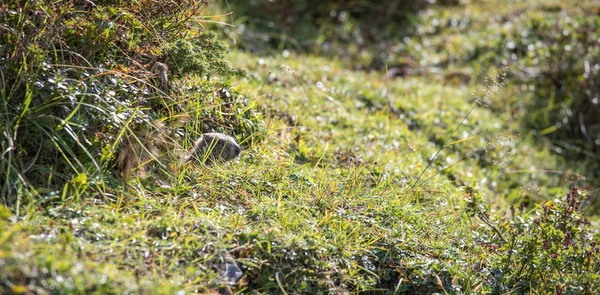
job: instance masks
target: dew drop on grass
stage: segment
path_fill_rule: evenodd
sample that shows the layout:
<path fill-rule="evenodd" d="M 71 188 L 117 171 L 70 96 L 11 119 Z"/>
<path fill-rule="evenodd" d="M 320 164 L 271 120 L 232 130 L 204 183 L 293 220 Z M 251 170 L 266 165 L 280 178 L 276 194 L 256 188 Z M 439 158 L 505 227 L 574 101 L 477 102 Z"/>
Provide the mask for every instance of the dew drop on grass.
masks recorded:
<path fill-rule="evenodd" d="M 62 82 L 60 82 L 57 84 L 57 88 L 61 89 L 65 91 L 69 90 L 68 89 L 68 88 L 66 84 Z"/>

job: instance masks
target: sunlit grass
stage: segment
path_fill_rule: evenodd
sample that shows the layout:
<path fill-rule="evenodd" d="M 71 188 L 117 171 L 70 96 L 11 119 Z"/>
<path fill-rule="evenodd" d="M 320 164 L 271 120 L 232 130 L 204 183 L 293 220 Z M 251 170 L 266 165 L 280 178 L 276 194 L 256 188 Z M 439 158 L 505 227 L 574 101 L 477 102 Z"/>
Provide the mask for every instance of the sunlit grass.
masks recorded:
<path fill-rule="evenodd" d="M 33 274 L 46 268 L 66 278 L 77 278 L 83 283 L 127 290 L 133 285 L 147 293 L 162 290 L 214 290 L 219 287 L 218 254 L 224 249 L 233 253 L 244 270 L 242 285 L 266 293 L 281 292 L 280 284 L 288 291 L 328 290 L 393 288 L 385 282 L 397 282 L 397 275 L 411 277 L 397 289 L 406 292 L 416 287 L 436 289 L 435 273 L 448 288 L 476 288 L 479 273 L 473 267 L 490 258 L 486 249 L 475 242 L 484 235 L 490 240 L 495 234 L 486 225 L 469 220 L 465 212 L 463 185 L 472 185 L 489 193 L 489 201 L 502 206 L 502 197 L 507 191 L 491 184 L 503 176 L 497 166 L 478 167 L 470 157 L 448 171 L 442 170 L 495 134 L 503 134 L 501 120 L 484 120 L 488 114 L 486 109 L 476 109 L 454 140 L 475 136 L 479 138 L 450 146 L 426 174 L 441 173 L 411 190 L 405 190 L 422 170 L 437 148 L 434 139 L 462 117 L 470 104 L 467 88 L 440 86 L 419 78 L 381 83 L 382 75 L 348 71 L 334 62 L 299 56 L 294 59 L 262 58 L 263 67 L 256 67 L 258 59 L 244 53 L 233 53 L 230 60 L 249 68 L 256 78 L 235 81 L 234 85 L 267 112 L 266 137 L 262 142 L 248 145 L 239 159 L 227 164 L 210 167 L 182 166 L 182 170 L 168 177 L 169 186 L 162 187 L 151 180 L 132 181 L 91 199 L 67 202 L 60 206 L 34 206 L 26 214 L 27 223 L 2 223 L 3 258 L 13 281 L 27 286 L 26 276 L 64 290 L 82 283 L 41 279 Z M 377 273 L 389 254 L 404 261 L 399 273 Z M 391 117 L 386 104 L 388 94 L 404 112 L 404 119 Z M 259 96 L 255 96 L 268 71 L 274 72 Z M 532 153 L 522 150 L 512 156 L 526 159 Z M 49 258 L 54 251 L 61 251 L 60 263 Z M 277 70 L 282 63 L 287 64 L 292 72 Z M 527 147 L 527 141 L 518 141 L 518 146 Z M 545 157 L 537 150 L 532 156 Z M 21 269 L 18 265 L 27 265 L 34 268 Z M 411 269 L 411 274 L 403 273 L 401 269 Z M 453 276 L 461 278 L 450 283 Z"/>
<path fill-rule="evenodd" d="M 598 290 L 598 265 L 589 253 L 589 261 L 577 260 L 578 272 L 561 273 L 564 269 L 537 269 L 538 264 L 568 266 L 577 259 L 553 261 L 552 254 L 581 258 L 588 253 L 593 234 L 584 231 L 585 220 L 574 215 L 571 229 L 581 248 L 563 247 L 566 238 L 553 228 L 572 224 L 565 222 L 539 224 L 539 216 L 557 208 L 570 183 L 584 180 L 585 167 L 571 167 L 542 143 L 536 145 L 509 113 L 486 107 L 476 107 L 471 93 L 479 87 L 475 78 L 468 83 L 448 83 L 438 76 L 417 75 L 387 80 L 385 73 L 356 70 L 343 62 L 308 55 L 262 56 L 233 51 L 227 58 L 234 66 L 249 69 L 249 76 L 223 83 L 197 76 L 171 81 L 174 92 L 150 97 L 156 103 L 114 106 L 109 94 L 91 103 L 85 94 L 75 102 L 77 110 L 50 124 L 38 123 L 35 110 L 18 112 L 5 107 L 3 116 L 27 119 L 54 141 L 46 142 L 61 153 L 44 157 L 47 162 L 58 156 L 66 160 L 71 168 L 40 176 L 49 186 L 25 187 L 28 182 L 13 173 L 24 169 L 9 161 L 1 163 L 2 172 L 14 178 L 2 181 L 3 191 L 17 192 L 16 199 L 1 199 L 10 206 L 0 205 L 0 292 L 113 293 L 172 294 L 177 292 L 214 294 L 224 291 L 222 264 L 224 252 L 231 254 L 244 272 L 240 281 L 230 288 L 239 293 L 274 294 L 360 293 L 508 293 L 528 290 L 522 277 L 540 275 L 548 279 L 531 288 L 542 293 L 556 287 L 551 281 L 566 278 L 582 289 Z M 178 162 L 177 153 L 190 148 L 194 139 L 209 128 L 234 135 L 244 149 L 239 159 L 214 166 Z M 125 179 L 113 171 L 120 140 L 126 137 L 143 144 L 146 130 L 172 142 L 159 157 L 147 159 L 150 168 L 145 177 Z M 72 122 L 78 113 L 92 108 L 117 120 L 115 136 L 101 155 L 91 154 L 71 129 L 83 126 Z M 502 100 L 515 95 L 510 83 L 493 99 Z M 154 108 L 160 109 L 159 115 L 135 117 L 137 113 Z M 1 141 L 3 151 L 11 159 L 10 141 Z M 82 167 L 83 157 L 91 158 L 93 167 Z M 137 118 L 147 130 L 130 127 Z M 519 213 L 511 212 L 510 205 L 523 205 Z M 63 182 L 53 183 L 51 177 L 63 177 Z M 1 90 L 5 102 L 11 90 Z M 50 102 L 59 105 L 68 103 L 57 99 Z M 399 110 L 393 114 L 389 101 Z M 577 180 L 565 175 L 582 175 Z M 117 70 L 110 75 L 125 75 Z"/>

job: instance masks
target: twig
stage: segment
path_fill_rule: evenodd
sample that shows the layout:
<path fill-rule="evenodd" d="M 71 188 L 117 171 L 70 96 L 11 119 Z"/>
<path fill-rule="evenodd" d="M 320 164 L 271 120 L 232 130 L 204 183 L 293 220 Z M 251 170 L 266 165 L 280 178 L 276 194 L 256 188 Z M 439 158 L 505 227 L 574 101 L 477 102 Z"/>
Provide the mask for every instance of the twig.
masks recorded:
<path fill-rule="evenodd" d="M 417 184 L 423 175 L 435 160 L 441 151 L 445 146 L 446 148 L 446 142 L 448 142 L 454 135 L 457 130 L 463 125 L 466 120 L 470 115 L 477 105 L 477 103 L 473 103 L 473 105 L 465 117 L 461 120 L 460 124 L 456 127 L 450 135 L 442 144 L 428 164 L 423 170 L 415 181 L 408 190 L 412 190 Z"/>
<path fill-rule="evenodd" d="M 288 294 L 283 287 L 283 286 L 279 277 L 279 272 L 276 272 L 275 276 L 276 280 L 277 283 L 280 289 L 284 295 L 288 295 Z"/>
<path fill-rule="evenodd" d="M 509 170 L 505 172 L 506 174 L 523 173 L 548 173 L 559 174 L 574 175 L 583 179 L 585 179 L 585 177 L 579 173 L 566 171 L 556 170 Z"/>
<path fill-rule="evenodd" d="M 492 224 L 487 217 L 486 217 L 481 214 L 477 214 L 476 216 L 495 231 L 501 240 L 505 243 L 507 242 L 495 225 Z"/>
<path fill-rule="evenodd" d="M 445 193 L 444 191 L 434 190 L 410 190 L 410 192 L 419 192 L 434 193 Z"/>
<path fill-rule="evenodd" d="M 391 98 L 391 97 L 388 96 L 387 99 L 390 110 L 392 114 L 396 115 L 400 115 L 400 114 L 399 110 L 395 106 Z"/>
<path fill-rule="evenodd" d="M 271 75 L 272 73 L 269 71 L 263 82 L 262 86 L 261 87 L 255 96 L 258 97 L 262 91 L 264 87 L 268 81 L 268 79 Z"/>
<path fill-rule="evenodd" d="M 461 162 L 467 159 L 467 155 L 456 162 L 448 166 L 434 174 L 425 180 L 418 184 L 423 184 L 427 182 L 434 177 L 438 175 L 447 169 L 451 168 L 455 166 Z"/>

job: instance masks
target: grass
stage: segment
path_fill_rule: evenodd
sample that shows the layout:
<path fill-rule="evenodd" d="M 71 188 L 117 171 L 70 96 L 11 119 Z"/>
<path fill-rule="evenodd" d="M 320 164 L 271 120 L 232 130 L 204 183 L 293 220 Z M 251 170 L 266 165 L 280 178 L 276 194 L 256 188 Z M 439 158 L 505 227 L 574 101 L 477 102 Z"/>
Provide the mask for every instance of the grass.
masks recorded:
<path fill-rule="evenodd" d="M 244 150 L 240 158 L 227 164 L 214 166 L 188 165 L 161 175 L 168 184 L 148 178 L 119 182 L 110 178 L 101 183 L 83 173 L 61 190 L 45 191 L 14 211 L 0 204 L 0 293 L 31 293 L 82 294 L 129 293 L 150 294 L 219 293 L 286 294 L 362 293 L 369 294 L 468 294 L 546 292 L 592 294 L 600 290 L 596 249 L 597 226 L 584 231 L 585 219 L 577 214 L 558 211 L 572 199 L 562 199 L 571 183 L 585 182 L 585 167 L 574 167 L 551 151 L 551 145 L 521 133 L 522 125 L 511 117 L 510 110 L 498 111 L 493 107 L 517 93 L 510 83 L 491 99 L 491 107 L 474 107 L 472 92 L 480 88 L 476 78 L 469 84 L 449 83 L 435 77 L 417 76 L 387 80 L 384 73 L 355 70 L 343 61 L 307 55 L 261 56 L 235 51 L 226 57 L 234 66 L 249 70 L 247 78 L 233 78 L 230 87 L 193 77 L 173 84 L 191 90 L 179 94 L 198 107 L 197 117 L 206 120 L 186 127 L 186 131 L 199 131 L 197 124 L 210 124 L 208 117 L 222 119 L 232 115 L 221 105 L 210 105 L 211 101 L 221 102 L 210 89 L 223 89 L 239 94 L 236 101 L 249 101 L 235 117 L 239 125 L 255 123 L 238 134 Z M 230 287 L 222 280 L 224 251 L 232 255 L 244 273 L 240 281 Z M 247 108 L 261 111 L 262 125 L 245 116 Z M 581 246 L 573 251 L 563 231 Z M 552 211 L 565 218 L 551 222 Z M 390 110 L 388 100 L 399 110 L 396 115 Z M 413 187 L 421 173 L 421 182 Z M 569 261 L 578 261 L 572 269 Z"/>
<path fill-rule="evenodd" d="M 253 78 L 234 81 L 233 85 L 258 103 L 267 115 L 266 140 L 246 149 L 240 159 L 224 166 L 204 167 L 189 166 L 183 174 L 172 178 L 170 188 L 134 181 L 85 200 L 31 204 L 23 215 L 2 219 L 0 241 L 3 288 L 14 291 L 55 288 L 66 293 L 114 292 L 169 293 L 180 291 L 216 292 L 222 286 L 218 275 L 219 253 L 224 250 L 231 251 L 244 271 L 244 276 L 237 290 L 262 293 L 327 292 L 394 290 L 401 292 L 478 292 L 491 288 L 483 283 L 485 275 L 476 267 L 494 259 L 489 247 L 495 243 L 494 231 L 482 222 L 465 215 L 465 185 L 474 186 L 485 192 L 493 208 L 506 208 L 504 196 L 519 188 L 504 188 L 503 183 L 512 181 L 527 185 L 529 179 L 520 174 L 505 174 L 487 158 L 473 160 L 472 151 L 486 139 L 506 132 L 506 124 L 497 118 L 489 120 L 490 110 L 477 107 L 453 139 L 477 138 L 450 146 L 440 153 L 439 159 L 425 175 L 442 172 L 423 185 L 406 190 L 437 149 L 436 141 L 469 110 L 469 86 L 444 86 L 418 78 L 384 81 L 381 74 L 348 71 L 336 62 L 306 56 L 259 58 L 235 51 L 230 56 L 231 62 L 248 68 Z M 535 150 L 520 136 L 510 146 L 511 169 L 530 169 L 533 163 L 547 163 L 535 169 L 558 169 L 550 164 L 561 162 L 544 150 Z M 403 111 L 404 119 L 391 117 L 386 104 L 389 95 Z M 562 186 L 559 177 L 544 174 L 538 180 L 544 188 L 552 182 Z M 468 159 L 445 170 L 466 154 Z M 492 216 L 493 223 L 502 217 L 503 213 Z M 487 161 L 486 165 L 475 165 L 473 161 Z M 264 85 L 259 96 L 252 97 Z M 270 70 L 269 81 L 263 83 Z"/>

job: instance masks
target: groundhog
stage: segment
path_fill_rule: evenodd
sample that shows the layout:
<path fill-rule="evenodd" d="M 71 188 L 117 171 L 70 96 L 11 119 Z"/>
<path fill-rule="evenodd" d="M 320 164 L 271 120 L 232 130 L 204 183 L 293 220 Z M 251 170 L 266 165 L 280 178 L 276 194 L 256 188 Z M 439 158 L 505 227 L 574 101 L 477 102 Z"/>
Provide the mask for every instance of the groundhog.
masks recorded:
<path fill-rule="evenodd" d="M 233 138 L 227 135 L 220 133 L 204 133 L 196 141 L 193 148 L 188 155 L 184 158 L 184 162 L 188 162 L 193 160 L 197 160 L 207 164 L 211 164 L 220 161 L 226 162 L 238 157 L 241 151 L 241 147 L 237 144 Z"/>
<path fill-rule="evenodd" d="M 167 74 L 168 70 L 168 66 L 164 63 L 156 62 L 154 66 L 153 65 L 152 70 L 158 80 L 158 88 L 162 90 L 163 91 L 168 91 L 169 89 L 169 84 Z"/>

